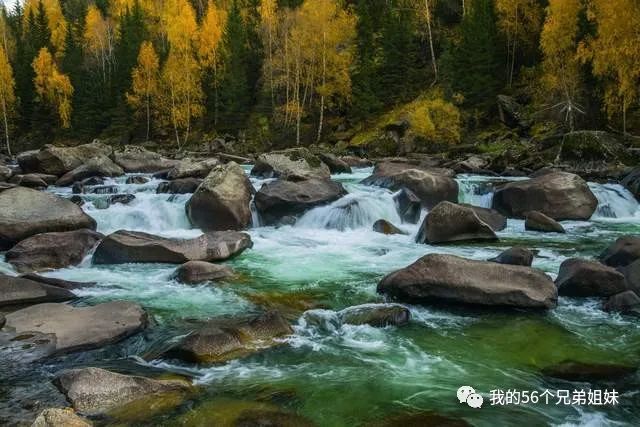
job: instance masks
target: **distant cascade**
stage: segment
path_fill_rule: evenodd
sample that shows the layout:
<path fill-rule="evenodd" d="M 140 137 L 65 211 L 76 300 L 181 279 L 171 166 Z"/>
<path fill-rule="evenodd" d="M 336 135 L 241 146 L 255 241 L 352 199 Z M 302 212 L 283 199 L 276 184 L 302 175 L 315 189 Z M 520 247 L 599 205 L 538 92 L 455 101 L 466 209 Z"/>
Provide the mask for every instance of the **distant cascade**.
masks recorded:
<path fill-rule="evenodd" d="M 632 193 L 619 184 L 609 184 L 589 183 L 590 188 L 598 200 L 598 206 L 592 218 L 628 218 L 635 217 L 638 213 L 638 203 Z"/>
<path fill-rule="evenodd" d="M 466 178 L 457 179 L 459 190 L 458 198 L 460 203 L 464 203 L 480 207 L 491 208 L 494 194 L 494 183 L 486 180 L 477 180 Z"/>
<path fill-rule="evenodd" d="M 401 220 L 398 214 L 392 193 L 387 190 L 367 186 L 353 185 L 349 194 L 328 205 L 315 208 L 304 215 L 296 222 L 296 227 L 333 229 L 342 230 L 364 228 L 371 228 L 374 222 L 380 219 L 384 219 L 394 224 L 400 224 Z"/>

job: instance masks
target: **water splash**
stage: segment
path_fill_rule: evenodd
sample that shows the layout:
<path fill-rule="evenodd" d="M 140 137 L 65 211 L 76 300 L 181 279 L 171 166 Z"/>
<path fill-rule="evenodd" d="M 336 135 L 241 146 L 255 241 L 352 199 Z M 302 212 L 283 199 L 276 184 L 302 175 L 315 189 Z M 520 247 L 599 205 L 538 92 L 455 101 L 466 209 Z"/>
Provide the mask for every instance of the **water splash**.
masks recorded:
<path fill-rule="evenodd" d="M 638 210 L 639 206 L 637 201 L 631 192 L 619 184 L 607 184 L 589 183 L 590 188 L 598 200 L 598 206 L 596 211 L 593 216 L 594 219 L 609 218 L 634 218 L 639 214 Z"/>

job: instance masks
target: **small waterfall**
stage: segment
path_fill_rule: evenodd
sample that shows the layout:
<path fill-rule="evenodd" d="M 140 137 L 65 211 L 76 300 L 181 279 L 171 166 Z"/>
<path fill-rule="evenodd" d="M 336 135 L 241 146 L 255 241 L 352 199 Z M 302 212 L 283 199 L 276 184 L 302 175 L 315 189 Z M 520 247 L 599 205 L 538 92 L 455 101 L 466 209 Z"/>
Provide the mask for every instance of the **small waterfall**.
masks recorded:
<path fill-rule="evenodd" d="M 296 222 L 296 227 L 335 229 L 340 230 L 364 228 L 371 228 L 374 222 L 380 219 L 385 219 L 396 225 L 402 223 L 398 215 L 392 193 L 387 190 L 364 186 L 355 185 L 351 188 L 353 192 L 326 206 L 318 207 L 308 212 Z"/>
<path fill-rule="evenodd" d="M 466 177 L 467 178 L 458 178 L 457 180 L 459 188 L 459 193 L 458 197 L 459 203 L 464 203 L 480 207 L 491 208 L 494 192 L 494 183 L 486 180 L 477 180 Z"/>
<path fill-rule="evenodd" d="M 252 224 L 252 228 L 262 227 L 262 222 L 259 214 L 255 205 L 255 196 L 251 199 L 250 206 Z"/>
<path fill-rule="evenodd" d="M 639 206 L 637 201 L 633 195 L 625 188 L 619 184 L 607 184 L 589 183 L 590 188 L 598 200 L 598 207 L 592 218 L 630 218 L 637 215 Z"/>

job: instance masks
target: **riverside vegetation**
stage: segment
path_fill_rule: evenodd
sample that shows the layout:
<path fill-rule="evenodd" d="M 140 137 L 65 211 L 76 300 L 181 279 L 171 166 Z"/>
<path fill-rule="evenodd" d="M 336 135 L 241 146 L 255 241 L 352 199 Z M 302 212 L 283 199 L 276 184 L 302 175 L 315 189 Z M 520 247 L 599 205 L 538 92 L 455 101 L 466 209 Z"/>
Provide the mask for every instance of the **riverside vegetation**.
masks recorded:
<path fill-rule="evenodd" d="M 637 151 L 640 6 L 633 0 L 362 0 L 95 1 L 25 0 L 0 14 L 0 94 L 5 154 L 0 157 L 0 424 L 45 426 L 128 425 L 204 426 L 595 425 L 637 425 L 640 421 L 640 236 L 640 174 Z M 555 404 L 489 405 L 489 391 L 494 390 L 617 390 L 618 402 L 601 405 Z M 461 385 L 473 386 L 486 400 L 481 410 L 458 403 L 456 392 Z"/>

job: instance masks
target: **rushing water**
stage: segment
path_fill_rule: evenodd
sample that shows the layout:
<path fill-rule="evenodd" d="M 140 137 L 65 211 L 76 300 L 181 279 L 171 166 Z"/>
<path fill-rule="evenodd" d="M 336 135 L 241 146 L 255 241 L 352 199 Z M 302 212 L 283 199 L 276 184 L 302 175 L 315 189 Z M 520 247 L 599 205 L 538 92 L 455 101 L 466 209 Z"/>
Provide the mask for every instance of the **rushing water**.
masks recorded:
<path fill-rule="evenodd" d="M 541 368 L 570 359 L 584 362 L 640 364 L 640 321 L 601 311 L 599 301 L 561 298 L 557 309 L 546 313 L 477 311 L 411 306 L 412 322 L 403 328 L 342 325 L 334 312 L 352 305 L 383 301 L 374 289 L 382 275 L 407 265 L 429 252 L 444 252 L 484 260 L 517 243 L 539 251 L 533 265 L 555 276 L 561 262 L 570 256 L 594 257 L 619 235 L 640 233 L 639 206 L 631 194 L 619 185 L 590 184 L 600 203 L 591 221 L 563 223 L 568 233 L 561 235 L 525 231 L 523 221 L 510 219 L 498 242 L 437 247 L 413 243 L 419 225 L 401 224 L 390 191 L 358 184 L 373 171 L 369 168 L 332 177 L 344 184 L 350 194 L 334 203 L 308 211 L 294 226 L 262 227 L 254 211 L 253 248 L 229 263 L 241 275 L 238 281 L 221 285 L 186 286 L 170 279 L 175 265 L 146 265 L 92 266 L 89 257 L 79 266 L 48 273 L 52 277 L 97 283 L 79 291 L 81 305 L 123 298 L 139 302 L 151 313 L 155 322 L 145 333 L 100 350 L 65 356 L 34 367 L 0 364 L 0 421 L 30 416 L 38 400 L 49 406 L 64 405 L 64 400 L 48 381 L 61 369 L 76 366 L 103 366 L 136 373 L 167 371 L 191 375 L 204 391 L 195 401 L 147 421 L 137 420 L 137 425 L 202 425 L 185 415 L 223 413 L 228 407 L 266 401 L 306 417 L 321 426 L 369 425 L 401 414 L 428 411 L 465 419 L 477 426 L 516 425 L 638 425 L 640 421 L 639 378 L 604 386 L 550 380 L 540 374 Z M 204 319 L 222 315 L 244 315 L 267 308 L 279 308 L 293 323 L 295 332 L 278 347 L 247 358 L 215 366 L 175 364 L 153 357 Z M 84 209 L 97 220 L 99 232 L 109 233 L 119 229 L 139 230 L 162 235 L 185 237 L 200 234 L 190 227 L 183 208 L 190 195 L 155 194 L 157 179 L 141 185 L 125 184 L 125 176 L 106 183 L 118 187 L 118 192 L 135 194 L 136 198 L 130 205 L 114 205 L 104 210 L 105 195 L 89 195 Z M 615 388 L 620 392 L 619 406 L 548 405 L 489 406 L 490 389 L 541 390 Z M 460 202 L 490 207 L 495 178 L 459 175 Z M 484 408 L 475 410 L 457 402 L 456 390 L 462 385 L 471 385 L 486 398 Z M 381 217 L 394 223 L 410 234 L 389 236 L 372 232 L 371 225 Z M 0 272 L 12 272 L 10 265 L 0 261 Z M 251 179 L 256 189 L 268 180 Z M 54 188 L 57 193 L 68 195 L 70 189 Z"/>

